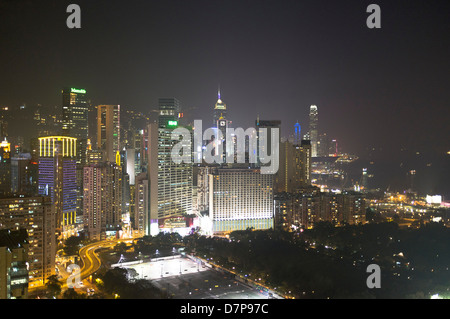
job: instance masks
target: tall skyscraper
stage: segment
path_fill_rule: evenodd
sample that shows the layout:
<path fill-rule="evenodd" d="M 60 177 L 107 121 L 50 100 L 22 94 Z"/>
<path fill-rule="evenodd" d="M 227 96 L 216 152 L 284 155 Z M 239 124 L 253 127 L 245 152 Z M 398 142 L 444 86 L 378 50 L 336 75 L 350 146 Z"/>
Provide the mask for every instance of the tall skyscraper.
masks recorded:
<path fill-rule="evenodd" d="M 0 144 L 0 195 L 6 196 L 11 194 L 11 145 L 5 138 Z"/>
<path fill-rule="evenodd" d="M 0 140 L 4 140 L 8 135 L 7 129 L 8 127 L 8 122 L 6 120 L 2 119 L 0 119 Z"/>
<path fill-rule="evenodd" d="M 111 162 L 115 162 L 117 153 L 120 151 L 120 105 L 100 105 L 96 107 L 98 111 L 97 116 L 97 146 L 99 150 L 103 150 L 105 153 L 105 161 Z"/>
<path fill-rule="evenodd" d="M 293 193 L 298 192 L 304 188 L 310 186 L 311 182 L 311 145 L 309 140 L 302 140 L 299 145 L 286 141 L 281 142 L 280 153 L 280 166 L 276 175 L 274 188 L 276 193 L 286 192 Z"/>
<path fill-rule="evenodd" d="M 213 121 L 213 127 L 219 128 L 222 132 L 223 137 L 225 138 L 225 133 L 227 133 L 223 130 L 226 128 L 227 124 L 227 107 L 225 103 L 221 100 L 221 97 L 220 90 L 218 90 L 218 99 L 216 103 L 214 108 Z"/>
<path fill-rule="evenodd" d="M 88 165 L 84 167 L 84 181 L 83 212 L 84 228 L 89 238 L 93 240 L 101 240 L 106 238 L 108 232 L 115 233 L 120 230 L 122 215 L 122 171 L 120 166 L 115 163 L 103 162 L 105 163 L 94 164 Z"/>
<path fill-rule="evenodd" d="M 158 117 L 158 128 L 165 128 L 169 125 L 174 124 L 173 121 L 177 121 L 178 126 L 179 114 L 181 111 L 181 104 L 179 100 L 175 98 L 160 98 L 158 101 L 159 112 Z"/>
<path fill-rule="evenodd" d="M 11 189 L 12 193 L 19 194 L 32 194 L 32 186 L 33 182 L 31 156 L 31 154 L 27 153 L 20 153 L 20 154 L 11 158 Z"/>
<path fill-rule="evenodd" d="M 294 144 L 299 145 L 302 139 L 301 134 L 301 125 L 297 122 L 294 126 Z"/>
<path fill-rule="evenodd" d="M 76 138 L 61 136 L 39 137 L 39 164 L 38 191 L 40 196 L 49 196 L 55 208 L 56 220 L 56 229 L 64 239 L 76 233 L 77 194 L 77 182 L 76 178 L 77 162 L 77 145 Z"/>
<path fill-rule="evenodd" d="M 87 143 L 89 131 L 88 132 L 89 121 L 88 117 L 89 111 L 89 104 L 87 98 L 87 93 L 85 89 L 77 88 L 64 88 L 62 91 L 62 135 L 75 138 L 77 139 L 77 154 L 76 159 L 78 164 L 84 165 L 86 162 L 86 157 Z"/>
<path fill-rule="evenodd" d="M 319 137 L 318 132 L 318 109 L 316 105 L 312 105 L 310 106 L 309 119 L 309 135 L 311 142 L 311 147 L 312 157 L 317 157 L 318 155 L 318 141 Z"/>
<path fill-rule="evenodd" d="M 150 199 L 149 192 L 149 181 L 146 172 L 137 175 L 135 179 L 134 196 L 134 228 L 137 233 L 141 236 L 148 235 L 150 232 L 150 207 L 149 203 Z"/>
<path fill-rule="evenodd" d="M 261 120 L 258 118 L 255 123 L 257 132 L 258 146 L 258 152 L 257 156 L 258 168 L 262 165 L 270 166 L 269 164 L 265 164 L 261 162 L 261 155 L 266 153 L 266 156 L 271 156 L 275 159 L 278 159 L 279 155 L 279 149 L 281 140 L 280 133 L 278 135 L 278 141 L 272 141 L 272 129 L 278 129 L 279 132 L 281 131 L 281 120 Z M 260 129 L 267 129 L 266 142 L 262 142 L 260 134 Z M 278 149 L 272 149 L 272 145 L 276 146 Z M 277 168 L 278 171 L 278 165 Z"/>
<path fill-rule="evenodd" d="M 182 163 L 178 164 L 173 161 L 171 152 L 173 147 L 178 141 L 171 139 L 172 130 L 178 126 L 179 101 L 175 99 L 160 99 L 159 104 L 160 109 L 159 114 L 158 124 L 154 123 L 150 124 L 147 129 L 148 135 L 148 164 L 149 192 L 150 200 L 149 204 L 150 218 L 147 222 L 146 233 L 153 235 L 161 231 L 183 231 L 187 227 L 182 227 L 182 221 L 175 227 L 175 220 L 179 221 L 183 220 L 188 221 L 188 216 L 192 214 L 193 170 L 192 163 Z"/>

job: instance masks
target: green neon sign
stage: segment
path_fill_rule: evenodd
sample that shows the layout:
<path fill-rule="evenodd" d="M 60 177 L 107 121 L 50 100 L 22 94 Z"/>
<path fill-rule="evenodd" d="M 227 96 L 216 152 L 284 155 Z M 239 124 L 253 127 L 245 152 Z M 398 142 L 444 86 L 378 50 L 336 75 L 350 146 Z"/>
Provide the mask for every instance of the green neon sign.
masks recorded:
<path fill-rule="evenodd" d="M 86 90 L 85 89 L 81 89 L 71 88 L 71 92 L 74 93 L 84 93 L 82 94 L 86 93 Z"/>
<path fill-rule="evenodd" d="M 168 126 L 171 127 L 175 127 L 179 124 L 178 123 L 177 121 L 169 120 L 168 122 Z"/>

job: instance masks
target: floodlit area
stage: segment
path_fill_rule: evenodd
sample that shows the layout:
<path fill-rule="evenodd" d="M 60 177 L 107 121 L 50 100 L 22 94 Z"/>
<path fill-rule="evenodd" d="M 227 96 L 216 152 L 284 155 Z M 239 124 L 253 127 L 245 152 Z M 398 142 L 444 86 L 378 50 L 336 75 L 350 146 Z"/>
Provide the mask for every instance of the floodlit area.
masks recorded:
<path fill-rule="evenodd" d="M 267 299 L 271 297 L 267 291 L 263 291 L 252 287 L 237 280 L 233 275 L 212 269 L 203 263 L 187 258 L 177 256 L 143 263 L 131 265 L 123 265 L 124 268 L 136 269 L 137 278 L 142 279 L 151 280 L 154 285 L 160 289 L 168 291 L 174 298 L 181 299 Z"/>
<path fill-rule="evenodd" d="M 123 266 L 127 268 L 135 269 L 140 279 L 149 279 L 149 280 L 162 278 L 166 277 L 177 276 L 190 273 L 195 273 L 209 269 L 206 266 L 191 260 L 187 258 L 182 258 L 179 256 L 174 256 L 176 257 L 163 258 L 149 262 L 139 264 Z"/>

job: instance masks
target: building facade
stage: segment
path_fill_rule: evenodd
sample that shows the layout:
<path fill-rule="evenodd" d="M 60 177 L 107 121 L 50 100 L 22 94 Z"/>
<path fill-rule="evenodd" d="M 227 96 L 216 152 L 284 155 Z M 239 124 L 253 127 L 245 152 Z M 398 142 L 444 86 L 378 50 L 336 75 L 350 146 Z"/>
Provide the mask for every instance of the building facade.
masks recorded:
<path fill-rule="evenodd" d="M 16 197 L 0 199 L 0 229 L 15 231 L 22 229 L 27 232 L 27 243 L 29 287 L 32 288 L 44 285 L 47 278 L 55 273 L 56 238 L 55 235 L 55 221 L 54 206 L 50 197 Z"/>
<path fill-rule="evenodd" d="M 117 153 L 120 151 L 120 105 L 97 105 L 97 149 L 104 151 L 105 153 L 104 161 L 115 162 Z"/>
<path fill-rule="evenodd" d="M 49 196 L 55 208 L 55 214 L 56 230 L 62 238 L 67 238 L 77 233 L 77 203 L 78 199 L 77 170 L 76 155 L 77 157 L 77 145 L 76 138 L 61 136 L 39 137 L 39 161 L 38 190 L 40 196 Z"/>
<path fill-rule="evenodd" d="M 268 229 L 273 228 L 273 175 L 269 174 L 261 174 L 260 169 L 240 168 L 201 167 L 199 175 L 203 176 L 198 180 L 197 193 L 199 205 L 204 213 L 202 224 L 203 231 L 207 234 L 225 234 L 237 230 L 244 230 L 248 228 L 259 229 Z"/>
<path fill-rule="evenodd" d="M 121 229 L 122 215 L 122 185 L 122 170 L 121 166 L 114 163 L 104 162 L 106 163 L 91 164 L 84 167 L 84 178 L 83 183 L 84 187 L 83 204 L 83 220 L 85 233 L 89 239 L 96 240 L 102 240 L 106 238 L 108 233 L 115 234 Z"/>

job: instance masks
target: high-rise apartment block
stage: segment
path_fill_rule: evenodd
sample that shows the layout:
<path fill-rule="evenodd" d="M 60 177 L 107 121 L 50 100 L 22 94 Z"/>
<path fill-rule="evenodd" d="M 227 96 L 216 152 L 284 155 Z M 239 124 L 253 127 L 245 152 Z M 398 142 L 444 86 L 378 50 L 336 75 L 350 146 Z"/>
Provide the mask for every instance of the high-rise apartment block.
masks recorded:
<path fill-rule="evenodd" d="M 6 229 L 0 230 L 0 299 L 26 299 L 28 296 L 28 271 L 27 267 L 28 257 L 28 249 L 27 234 L 24 229 L 13 231 Z"/>
<path fill-rule="evenodd" d="M 27 233 L 27 253 L 28 255 L 27 264 L 29 279 L 28 286 L 32 288 L 44 285 L 47 278 L 55 273 L 55 259 L 56 249 L 55 226 L 55 208 L 50 197 L 15 197 L 0 199 L 0 229 L 4 229 L 14 231 L 25 230 Z"/>
<path fill-rule="evenodd" d="M 83 185 L 84 189 L 83 200 L 83 213 L 84 229 L 89 239 L 96 240 L 104 240 L 109 232 L 114 234 L 119 230 L 122 219 L 122 168 L 115 163 L 105 162 L 103 163 L 91 164 L 84 167 L 84 174 Z"/>

